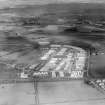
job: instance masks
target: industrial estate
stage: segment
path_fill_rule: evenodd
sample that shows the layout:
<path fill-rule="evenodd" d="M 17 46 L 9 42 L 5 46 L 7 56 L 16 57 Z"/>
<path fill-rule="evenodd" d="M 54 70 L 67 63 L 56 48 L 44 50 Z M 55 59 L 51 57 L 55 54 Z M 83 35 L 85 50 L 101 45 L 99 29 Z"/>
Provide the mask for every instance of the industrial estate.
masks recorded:
<path fill-rule="evenodd" d="M 88 55 L 86 51 L 81 48 L 76 47 L 68 45 L 53 44 L 45 47 L 41 47 L 40 49 L 42 52 L 40 59 L 40 62 L 38 64 L 34 64 L 29 66 L 29 65 L 24 67 L 24 65 L 21 69 L 21 70 L 19 77 L 20 76 L 19 78 L 23 78 L 23 79 L 27 78 L 26 79 L 30 77 L 35 77 L 36 79 L 38 78 L 42 78 L 42 80 L 47 79 L 45 80 L 50 79 L 65 79 L 63 78 L 68 79 L 74 78 L 75 79 L 83 78 L 84 72 L 86 72 L 88 67 L 87 65 L 87 61 Z M 18 70 L 20 69 L 19 66 L 15 65 L 14 67 Z"/>

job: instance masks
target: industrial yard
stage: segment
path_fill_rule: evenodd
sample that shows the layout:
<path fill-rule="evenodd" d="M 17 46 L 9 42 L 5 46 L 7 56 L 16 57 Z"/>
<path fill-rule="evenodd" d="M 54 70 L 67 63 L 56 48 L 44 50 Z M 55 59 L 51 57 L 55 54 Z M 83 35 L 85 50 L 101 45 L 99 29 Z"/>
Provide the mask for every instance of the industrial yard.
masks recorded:
<path fill-rule="evenodd" d="M 80 48 L 67 45 L 59 45 L 55 44 L 55 45 L 53 44 L 52 46 L 51 44 L 49 48 L 43 48 L 43 50 L 47 49 L 46 53 L 44 54 L 41 55 L 43 55 L 40 59 L 44 65 L 41 65 L 43 66 L 39 68 L 39 70 L 36 68 L 38 71 L 45 73 L 50 72 L 51 72 L 51 75 L 49 75 L 53 78 L 57 78 L 55 77 L 60 78 L 61 76 L 61 78 L 65 77 L 72 78 L 83 78 L 83 72 L 86 72 L 86 66 L 85 68 L 86 64 L 86 60 L 88 55 L 87 54 L 84 50 Z M 36 70 L 35 73 L 32 75 L 36 76 L 38 75 Z M 43 53 L 43 51 L 41 52 Z"/>

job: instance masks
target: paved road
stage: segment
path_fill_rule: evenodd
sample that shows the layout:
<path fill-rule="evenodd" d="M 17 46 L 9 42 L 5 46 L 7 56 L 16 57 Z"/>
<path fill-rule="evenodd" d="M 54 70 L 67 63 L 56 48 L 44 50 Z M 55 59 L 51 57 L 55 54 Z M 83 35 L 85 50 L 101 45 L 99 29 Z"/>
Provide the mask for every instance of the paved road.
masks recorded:
<path fill-rule="evenodd" d="M 96 89 L 84 84 L 83 85 L 83 81 L 75 80 L 76 81 L 72 81 L 56 82 L 40 82 L 33 84 L 35 83 L 24 83 L 16 84 L 0 85 L 0 105 L 104 105 L 105 103 L 105 95 L 102 93 L 96 90 Z M 37 100 L 39 102 L 36 102 L 36 98 Z M 36 90 L 38 91 L 35 91 Z"/>

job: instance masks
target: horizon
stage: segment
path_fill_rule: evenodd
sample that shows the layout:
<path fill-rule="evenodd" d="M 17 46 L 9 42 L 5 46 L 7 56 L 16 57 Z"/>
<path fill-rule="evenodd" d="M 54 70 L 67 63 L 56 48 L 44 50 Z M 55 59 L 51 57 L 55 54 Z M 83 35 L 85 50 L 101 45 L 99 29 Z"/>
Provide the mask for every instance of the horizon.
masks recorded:
<path fill-rule="evenodd" d="M 98 4 L 103 3 L 105 3 L 105 1 L 103 0 L 0 0 L 0 8 L 2 9 L 3 8 L 10 7 L 14 7 L 18 5 L 21 5 L 19 6 L 24 5 L 40 5 L 53 4 L 67 3 L 100 3 Z"/>

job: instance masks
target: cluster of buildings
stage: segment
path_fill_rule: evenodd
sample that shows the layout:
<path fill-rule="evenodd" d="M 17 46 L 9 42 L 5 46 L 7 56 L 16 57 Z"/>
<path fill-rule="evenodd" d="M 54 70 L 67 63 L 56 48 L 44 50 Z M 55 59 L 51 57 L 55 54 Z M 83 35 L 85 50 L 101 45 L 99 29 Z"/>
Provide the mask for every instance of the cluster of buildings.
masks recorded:
<path fill-rule="evenodd" d="M 86 67 L 85 67 L 87 56 L 87 52 L 84 50 L 80 48 L 68 45 L 58 44 L 52 44 L 46 47 L 41 47 L 42 53 L 40 57 L 40 61 L 36 64 L 11 64 L 7 66 L 10 66 L 16 70 L 18 74 L 18 77 L 22 79 L 22 78 L 26 79 L 31 78 L 36 78 L 34 77 L 41 78 L 83 78 L 84 72 Z"/>
<path fill-rule="evenodd" d="M 13 68 L 15 68 L 18 72 L 19 75 L 18 75 L 20 79 L 24 78 L 25 79 L 38 77 L 36 78 L 83 78 L 85 68 L 86 58 L 87 60 L 87 55 L 86 51 L 80 48 L 72 46 L 67 45 L 53 44 L 51 45 L 50 45 L 46 47 L 42 47 L 41 50 L 42 48 L 42 53 L 40 57 L 40 62 L 39 62 L 36 64 L 18 64 L 8 65 L 11 66 Z"/>
<path fill-rule="evenodd" d="M 85 66 L 87 55 L 86 51 L 84 51 L 84 50 L 80 48 L 67 45 L 59 45 L 53 44 L 55 45 L 50 45 L 50 47 L 48 48 L 42 49 L 45 50 L 44 52 L 40 58 L 40 59 L 44 64 L 38 71 L 37 73 L 36 70 L 33 74 L 33 76 L 41 76 L 39 77 L 43 76 L 46 77 L 51 76 L 49 77 L 55 78 L 60 77 L 60 78 L 64 77 L 77 78 L 82 78 L 83 76 L 83 74 Z"/>
<path fill-rule="evenodd" d="M 91 80 L 90 83 L 93 87 L 95 87 L 101 91 L 105 91 L 105 79 L 93 79 L 95 80 Z"/>

